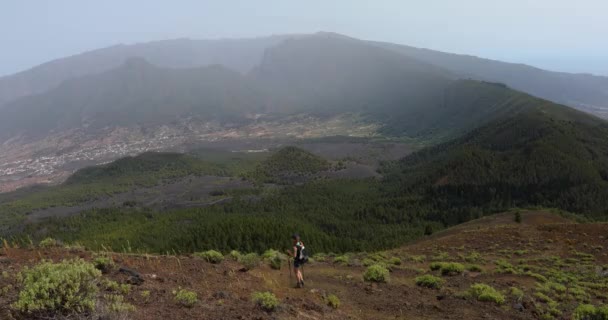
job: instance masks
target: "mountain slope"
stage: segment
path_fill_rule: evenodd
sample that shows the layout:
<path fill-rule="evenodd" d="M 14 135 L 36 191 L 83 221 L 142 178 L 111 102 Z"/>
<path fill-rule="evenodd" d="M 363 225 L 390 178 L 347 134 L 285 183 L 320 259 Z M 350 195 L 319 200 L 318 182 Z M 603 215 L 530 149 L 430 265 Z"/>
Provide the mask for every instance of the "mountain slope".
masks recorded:
<path fill-rule="evenodd" d="M 379 113 L 401 107 L 405 108 L 413 106 L 417 103 L 427 103 L 430 94 L 446 86 L 450 82 L 449 74 L 443 70 L 410 58 L 368 44 L 359 40 L 329 33 L 319 33 L 310 36 L 285 40 L 278 45 L 267 50 L 259 66 L 252 71 L 252 76 L 265 87 L 269 93 L 275 97 L 278 106 L 287 106 L 292 110 L 328 114 L 344 112 L 368 112 Z"/>
<path fill-rule="evenodd" d="M 252 84 L 239 74 L 220 66 L 214 66 L 191 69 L 163 69 L 152 65 L 140 58 L 131 58 L 120 67 L 98 75 L 92 75 L 68 81 L 47 93 L 23 98 L 9 104 L 3 110 L 3 116 L 0 120 L 0 138 L 8 138 L 20 134 L 32 136 L 42 135 L 52 131 L 63 131 L 81 127 L 93 129 L 108 126 L 124 126 L 137 124 L 164 123 L 174 121 L 180 117 L 200 117 L 206 120 L 233 120 L 244 119 L 249 113 L 261 111 L 265 101 Z"/>
<path fill-rule="evenodd" d="M 427 214 L 448 224 L 469 220 L 476 211 L 490 211 L 517 206 L 539 206 L 556 207 L 573 212 L 580 213 L 593 218 L 604 219 L 608 217 L 608 122 L 572 109 L 530 97 L 536 106 L 508 116 L 502 117 L 455 140 L 421 151 L 406 158 L 398 165 L 398 173 L 387 183 L 393 186 L 394 195 L 415 193 L 420 196 L 420 202 L 432 205 Z"/>
<path fill-rule="evenodd" d="M 513 88 L 552 101 L 569 105 L 584 111 L 608 118 L 608 77 L 547 71 L 527 65 L 510 63 L 464 55 L 453 54 L 389 43 L 372 42 L 380 47 L 389 49 L 448 70 L 464 78 L 504 83 Z"/>
<path fill-rule="evenodd" d="M 87 75 L 102 73 L 120 66 L 130 57 L 141 57 L 158 66 L 172 68 L 192 68 L 217 64 L 245 73 L 258 63 L 265 49 L 291 36 L 284 35 L 247 39 L 196 40 L 186 39 L 178 39 L 128 45 L 119 45 L 100 49 L 52 61 L 10 76 L 0 77 L 0 109 L 5 104 L 24 96 L 45 92 L 56 87 L 65 81 Z"/>

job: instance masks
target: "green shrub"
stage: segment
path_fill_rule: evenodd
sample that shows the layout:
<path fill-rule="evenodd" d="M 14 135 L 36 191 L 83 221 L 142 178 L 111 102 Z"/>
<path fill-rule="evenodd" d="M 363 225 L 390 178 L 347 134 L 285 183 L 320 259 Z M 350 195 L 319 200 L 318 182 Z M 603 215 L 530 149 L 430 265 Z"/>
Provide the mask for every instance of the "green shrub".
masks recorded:
<path fill-rule="evenodd" d="M 464 259 L 466 262 L 473 263 L 478 262 L 483 260 L 481 254 L 475 251 L 471 252 L 471 253 L 464 257 Z"/>
<path fill-rule="evenodd" d="M 240 257 L 241 257 L 241 253 L 240 252 L 236 250 L 232 250 L 228 255 L 229 257 L 235 261 L 239 261 Z"/>
<path fill-rule="evenodd" d="M 349 258 L 347 255 L 343 255 L 341 256 L 335 257 L 333 261 L 336 264 L 348 264 L 350 259 Z"/>
<path fill-rule="evenodd" d="M 106 290 L 109 291 L 113 291 L 115 292 L 119 290 L 120 289 L 120 285 L 118 282 L 110 280 L 104 279 L 102 279 L 101 282 L 101 287 Z"/>
<path fill-rule="evenodd" d="M 16 309 L 26 313 L 37 312 L 70 313 L 91 311 L 95 308 L 95 304 L 98 291 L 97 284 L 101 275 L 100 271 L 95 268 L 93 264 L 78 259 L 76 260 L 65 260 L 59 263 L 45 261 L 31 268 L 24 268 L 18 277 L 23 286 L 18 299 L 12 306 Z"/>
<path fill-rule="evenodd" d="M 411 256 L 410 259 L 414 262 L 418 263 L 422 263 L 426 261 L 426 256 L 424 255 L 414 255 L 416 256 Z"/>
<path fill-rule="evenodd" d="M 467 268 L 468 271 L 475 272 L 481 272 L 483 271 L 481 267 L 482 266 L 476 265 L 468 265 Z"/>
<path fill-rule="evenodd" d="M 131 285 L 127 284 L 120 284 L 119 289 L 121 293 L 126 295 L 130 293 L 131 289 Z"/>
<path fill-rule="evenodd" d="M 516 301 L 521 302 L 524 296 L 524 292 L 520 289 L 515 287 L 511 287 L 510 289 L 510 293 L 512 297 L 514 297 Z"/>
<path fill-rule="evenodd" d="M 262 255 L 262 259 L 269 260 L 270 260 L 279 255 L 280 255 L 279 251 L 272 249 L 267 249 Z"/>
<path fill-rule="evenodd" d="M 145 302 L 148 302 L 149 298 L 150 300 L 151 292 L 148 290 L 144 290 L 140 292 L 140 296 L 142 297 Z"/>
<path fill-rule="evenodd" d="M 340 301 L 338 297 L 337 296 L 333 294 L 329 294 L 326 299 L 326 304 L 334 309 L 338 309 L 340 305 Z"/>
<path fill-rule="evenodd" d="M 428 275 L 423 275 L 415 278 L 415 282 L 418 286 L 437 289 L 441 287 L 444 281 L 443 279 L 427 274 Z"/>
<path fill-rule="evenodd" d="M 321 262 L 325 262 L 327 260 L 327 256 L 323 253 L 316 253 L 318 254 L 314 254 L 312 258 L 316 261 Z"/>
<path fill-rule="evenodd" d="M 465 269 L 463 265 L 459 263 L 451 262 L 434 262 L 430 264 L 430 270 L 434 271 L 441 270 L 441 274 L 444 275 L 453 275 L 462 273 Z"/>
<path fill-rule="evenodd" d="M 366 267 L 370 266 L 377 263 L 373 260 L 369 258 L 366 258 L 361 261 L 362 265 Z"/>
<path fill-rule="evenodd" d="M 389 259 L 389 263 L 393 265 L 400 265 L 402 264 L 402 260 L 400 258 L 396 257 L 393 257 Z"/>
<path fill-rule="evenodd" d="M 440 270 L 442 275 L 450 275 L 461 274 L 464 270 L 465 269 L 463 265 L 459 263 L 451 262 L 449 263 L 443 263 Z"/>
<path fill-rule="evenodd" d="M 243 266 L 245 270 L 251 270 L 258 266 L 260 263 L 260 257 L 255 253 L 248 253 L 250 254 L 242 255 L 239 260 L 239 261 Z"/>
<path fill-rule="evenodd" d="M 208 262 L 215 264 L 219 263 L 223 261 L 224 257 L 220 252 L 213 250 L 209 250 L 207 251 L 194 253 L 194 256 L 201 258 Z"/>
<path fill-rule="evenodd" d="M 39 247 L 42 248 L 47 248 L 54 247 L 58 245 L 58 243 L 55 239 L 48 237 L 39 242 Z"/>
<path fill-rule="evenodd" d="M 502 294 L 492 287 L 488 285 L 480 283 L 472 285 L 469 290 L 470 294 L 479 301 L 485 301 L 494 302 L 499 305 L 505 303 L 505 298 Z"/>
<path fill-rule="evenodd" d="M 98 270 L 102 271 L 102 273 L 106 273 L 110 271 L 114 268 L 115 264 L 112 258 L 108 256 L 102 255 L 98 255 L 100 256 L 96 256 L 93 260 L 93 263 Z"/>
<path fill-rule="evenodd" d="M 280 255 L 275 255 L 272 259 L 271 257 L 270 264 L 271 268 L 275 270 L 280 270 L 282 266 L 282 261 L 283 261 Z"/>
<path fill-rule="evenodd" d="M 254 303 L 264 310 L 267 311 L 274 311 L 279 304 L 279 302 L 275 295 L 269 292 L 254 292 L 252 295 L 252 299 Z"/>
<path fill-rule="evenodd" d="M 104 298 L 108 304 L 108 310 L 113 313 L 116 313 L 121 314 L 127 312 L 134 312 L 136 309 L 134 305 L 124 302 L 124 297 L 121 295 L 111 294 L 107 294 L 109 295 L 104 295 Z"/>
<path fill-rule="evenodd" d="M 198 297 L 196 293 L 192 291 L 187 290 L 180 287 L 179 289 L 173 291 L 174 299 L 177 303 L 183 306 L 190 308 L 194 306 L 197 302 L 198 301 Z"/>
<path fill-rule="evenodd" d="M 431 263 L 429 267 L 431 271 L 436 271 L 441 269 L 443 264 L 442 262 L 435 262 Z"/>
<path fill-rule="evenodd" d="M 369 266 L 366 270 L 363 276 L 363 280 L 370 282 L 388 282 L 389 280 L 389 270 L 383 266 L 378 264 L 374 264 L 376 265 Z"/>
<path fill-rule="evenodd" d="M 598 307 L 588 304 L 580 304 L 574 311 L 572 318 L 574 320 L 608 320 L 608 305 L 604 306 Z"/>

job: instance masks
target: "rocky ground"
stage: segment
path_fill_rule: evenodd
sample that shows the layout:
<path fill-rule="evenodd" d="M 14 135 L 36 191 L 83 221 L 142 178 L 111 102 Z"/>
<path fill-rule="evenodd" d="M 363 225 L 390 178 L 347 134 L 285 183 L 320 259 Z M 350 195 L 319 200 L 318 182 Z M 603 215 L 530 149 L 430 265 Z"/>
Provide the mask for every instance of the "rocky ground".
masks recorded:
<path fill-rule="evenodd" d="M 244 271 L 242 262 L 234 261 L 228 254 L 222 262 L 213 264 L 195 256 L 168 256 L 107 253 L 116 264 L 101 278 L 125 285 L 121 292 L 127 302 L 135 307 L 134 311 L 120 313 L 118 318 L 127 319 L 511 319 L 570 319 L 578 304 L 587 303 L 597 306 L 608 303 L 608 224 L 579 224 L 552 213 L 542 211 L 526 212 L 521 211 L 521 224 L 514 221 L 514 211 L 474 221 L 439 233 L 398 249 L 374 254 L 316 255 L 316 260 L 305 266 L 306 287 L 302 289 L 295 288 L 286 263 L 278 270 L 272 269 L 267 261 L 249 271 Z M 13 311 L 10 305 L 18 299 L 20 284 L 15 277 L 25 266 L 31 266 L 44 259 L 58 260 L 78 257 L 90 261 L 100 254 L 76 248 L 67 249 L 61 246 L 42 248 L 17 248 L 6 243 L 0 256 L 0 266 L 2 270 L 0 303 L 2 319 L 27 319 L 36 317 Z M 363 281 L 363 276 L 369 264 L 380 264 L 392 269 L 387 283 Z M 266 311 L 251 301 L 253 292 L 272 292 L 280 303 L 273 311 Z M 488 301 L 473 294 L 470 288 L 475 284 L 486 284 L 497 290 L 504 301 Z M 190 308 L 178 303 L 172 293 L 181 287 L 197 293 L 197 300 Z M 441 288 L 429 288 L 417 285 L 416 278 L 427 273 L 441 279 Z M 337 308 L 329 307 L 326 297 L 331 294 L 337 296 L 341 303 Z M 443 271 L 444 266 L 450 263 L 463 265 L 464 270 Z M 132 280 L 134 270 L 144 282 L 128 285 Z M 100 284 L 100 290 L 106 293 L 110 290 Z"/>

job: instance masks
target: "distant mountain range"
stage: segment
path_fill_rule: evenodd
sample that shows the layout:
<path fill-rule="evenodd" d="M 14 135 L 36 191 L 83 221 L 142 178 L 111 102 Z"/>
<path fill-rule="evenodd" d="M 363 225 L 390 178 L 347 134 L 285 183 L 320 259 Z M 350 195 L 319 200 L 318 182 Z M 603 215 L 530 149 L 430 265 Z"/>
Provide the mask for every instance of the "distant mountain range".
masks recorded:
<path fill-rule="evenodd" d="M 140 57 L 159 67 L 176 68 L 191 68 L 219 64 L 242 73 L 247 73 L 262 62 L 266 50 L 287 40 L 310 37 L 310 35 L 278 35 L 267 37 L 245 39 L 201 40 L 179 39 L 129 45 L 118 45 L 52 61 L 16 74 L 0 78 L 0 108 L 7 103 L 28 95 L 45 92 L 60 85 L 64 81 L 86 75 L 101 73 L 120 66 L 130 57 Z M 359 40 L 362 42 L 387 49 L 446 70 L 459 78 L 504 83 L 513 88 L 545 99 L 564 104 L 604 117 L 608 117 L 608 77 L 547 71 L 530 66 L 491 60 L 470 56 L 447 53 L 397 44 Z M 347 38 L 333 33 L 319 33 L 312 36 L 320 37 Z"/>

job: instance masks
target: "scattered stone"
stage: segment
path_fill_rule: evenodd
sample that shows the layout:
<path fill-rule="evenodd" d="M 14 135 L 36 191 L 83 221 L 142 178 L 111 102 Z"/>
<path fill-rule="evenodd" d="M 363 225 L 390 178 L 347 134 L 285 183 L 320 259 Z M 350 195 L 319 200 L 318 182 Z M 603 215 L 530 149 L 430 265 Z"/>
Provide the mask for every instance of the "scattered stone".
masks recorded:
<path fill-rule="evenodd" d="M 513 308 L 521 312 L 523 312 L 525 309 L 524 305 L 521 303 L 515 303 L 513 306 Z"/>
<path fill-rule="evenodd" d="M 124 273 L 128 275 L 129 275 L 127 282 L 128 284 L 135 285 L 139 286 L 139 285 L 143 284 L 144 280 L 140 273 L 134 270 L 125 267 L 121 267 L 119 270 L 120 273 Z"/>
<path fill-rule="evenodd" d="M 130 276 L 129 277 L 126 282 L 129 284 L 138 286 L 144 283 L 144 279 L 140 277 Z"/>
<path fill-rule="evenodd" d="M 231 297 L 231 294 L 228 292 L 222 291 L 218 291 L 214 293 L 213 296 L 216 299 L 227 299 Z"/>

